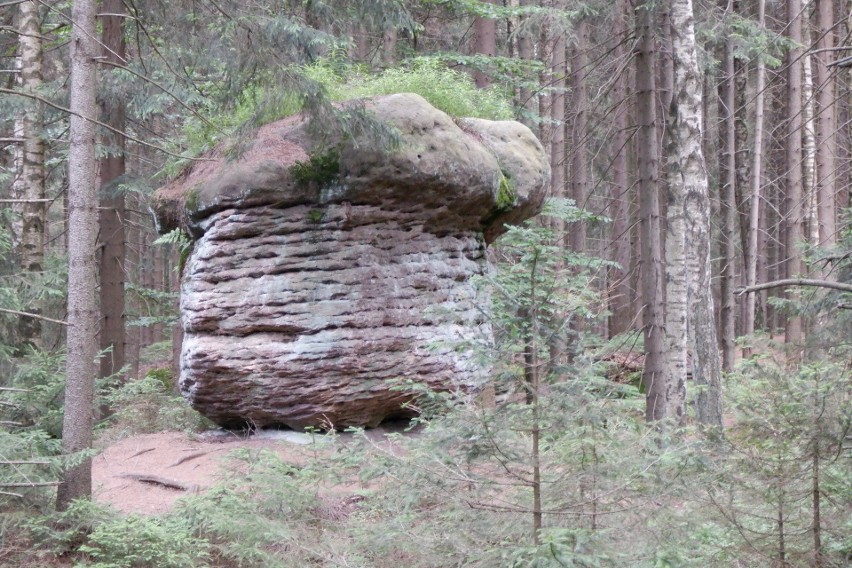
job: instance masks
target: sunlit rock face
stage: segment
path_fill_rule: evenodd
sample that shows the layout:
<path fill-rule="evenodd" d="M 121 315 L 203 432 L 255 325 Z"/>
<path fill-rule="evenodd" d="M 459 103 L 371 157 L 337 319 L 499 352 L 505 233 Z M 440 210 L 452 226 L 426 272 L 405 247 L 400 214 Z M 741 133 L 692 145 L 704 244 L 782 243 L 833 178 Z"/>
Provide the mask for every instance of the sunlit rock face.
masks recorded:
<path fill-rule="evenodd" d="M 263 127 L 237 161 L 226 161 L 218 151 L 157 193 L 156 208 L 162 231 L 182 224 L 198 239 L 184 269 L 180 316 L 184 331 L 180 383 L 182 392 L 196 409 L 223 426 L 243 425 L 336 428 L 376 425 L 386 418 L 411 415 L 410 394 L 394 386 L 409 378 L 437 390 L 472 387 L 485 370 L 470 345 L 490 340 L 487 309 L 471 279 L 486 272 L 485 245 L 501 233 L 506 224 L 517 223 L 539 212 L 550 171 L 544 151 L 532 133 L 520 123 L 467 119 L 455 121 L 414 94 L 400 94 L 365 101 L 379 119 L 399 130 L 401 144 L 387 150 L 342 143 L 330 151 L 312 148 L 303 118 L 293 117 Z"/>

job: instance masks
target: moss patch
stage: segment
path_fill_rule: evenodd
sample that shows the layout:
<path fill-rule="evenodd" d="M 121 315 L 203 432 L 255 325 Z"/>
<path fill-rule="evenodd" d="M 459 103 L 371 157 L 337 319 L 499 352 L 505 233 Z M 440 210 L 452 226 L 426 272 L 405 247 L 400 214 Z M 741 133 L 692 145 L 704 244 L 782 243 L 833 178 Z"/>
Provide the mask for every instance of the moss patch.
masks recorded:
<path fill-rule="evenodd" d="M 499 186 L 497 196 L 496 203 L 498 210 L 503 211 L 510 209 L 514 205 L 517 195 L 514 185 L 509 174 L 502 169 L 499 182 Z"/>
<path fill-rule="evenodd" d="M 315 184 L 321 187 L 333 182 L 338 178 L 340 170 L 339 159 L 339 151 L 335 149 L 330 150 L 330 151 L 312 156 L 306 161 L 300 161 L 291 166 L 290 170 L 294 180 L 301 185 L 308 185 Z"/>
<path fill-rule="evenodd" d="M 196 187 L 187 192 L 185 199 L 185 209 L 191 213 L 196 211 L 197 209 L 199 198 L 199 189 Z"/>

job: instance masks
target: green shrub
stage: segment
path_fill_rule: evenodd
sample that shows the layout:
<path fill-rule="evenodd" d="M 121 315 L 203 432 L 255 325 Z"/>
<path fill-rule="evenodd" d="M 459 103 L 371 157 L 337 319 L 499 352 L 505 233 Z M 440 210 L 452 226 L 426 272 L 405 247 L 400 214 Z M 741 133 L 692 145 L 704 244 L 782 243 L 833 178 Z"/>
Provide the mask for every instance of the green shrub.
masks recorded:
<path fill-rule="evenodd" d="M 187 522 L 173 515 L 158 518 L 131 515 L 100 524 L 89 534 L 86 543 L 79 547 L 77 551 L 89 557 L 93 562 L 83 561 L 74 566 L 97 568 L 194 568 L 208 565 L 210 544 L 205 540 L 194 536 Z"/>
<path fill-rule="evenodd" d="M 103 395 L 103 401 L 113 412 L 108 422 L 101 426 L 111 438 L 170 430 L 202 431 L 211 427 L 211 423 L 192 408 L 182 396 L 173 393 L 173 377 L 170 369 L 159 368 L 150 370 L 141 380 L 131 380 L 106 391 Z"/>
<path fill-rule="evenodd" d="M 425 57 L 414 59 L 399 67 L 389 69 L 375 75 L 354 75 L 339 86 L 333 85 L 330 89 L 332 96 L 338 100 L 351 98 L 409 92 L 419 94 L 437 108 L 454 117 L 472 117 L 496 120 L 509 120 L 513 118 L 513 112 L 510 100 L 503 91 L 496 87 L 485 89 L 478 89 L 468 73 L 448 68 L 438 59 Z"/>

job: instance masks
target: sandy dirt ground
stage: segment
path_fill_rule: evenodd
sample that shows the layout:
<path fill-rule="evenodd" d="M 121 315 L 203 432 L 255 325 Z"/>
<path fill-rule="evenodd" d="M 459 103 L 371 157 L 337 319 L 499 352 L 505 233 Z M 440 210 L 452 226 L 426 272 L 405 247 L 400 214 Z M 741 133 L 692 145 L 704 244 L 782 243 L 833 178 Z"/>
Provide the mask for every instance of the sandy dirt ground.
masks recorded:
<path fill-rule="evenodd" d="M 93 460 L 93 491 L 96 502 L 108 504 L 125 513 L 158 514 L 170 510 L 179 498 L 212 487 L 229 471 L 226 464 L 228 454 L 242 447 L 257 450 L 265 449 L 276 452 L 284 462 L 299 465 L 305 463 L 317 449 L 329 443 L 322 434 L 313 435 L 294 432 L 268 430 L 249 437 L 225 431 L 212 431 L 200 434 L 189 434 L 181 432 L 166 432 L 133 436 L 109 445 Z M 367 436 L 379 446 L 391 449 L 386 433 L 400 431 L 404 426 L 390 425 L 367 431 Z M 336 435 L 334 443 L 347 443 L 353 434 L 345 433 Z"/>
<path fill-rule="evenodd" d="M 238 448 L 263 449 L 274 451 L 286 462 L 296 464 L 303 463 L 311 446 L 310 435 L 291 432 L 272 433 L 249 437 L 230 433 L 216 431 L 199 435 L 190 435 L 180 432 L 167 432 L 134 436 L 115 443 L 104 449 L 93 461 L 93 485 L 94 497 L 97 502 L 108 504 L 125 513 L 157 514 L 168 511 L 180 497 L 212 487 L 227 471 L 225 463 L 227 455 Z"/>

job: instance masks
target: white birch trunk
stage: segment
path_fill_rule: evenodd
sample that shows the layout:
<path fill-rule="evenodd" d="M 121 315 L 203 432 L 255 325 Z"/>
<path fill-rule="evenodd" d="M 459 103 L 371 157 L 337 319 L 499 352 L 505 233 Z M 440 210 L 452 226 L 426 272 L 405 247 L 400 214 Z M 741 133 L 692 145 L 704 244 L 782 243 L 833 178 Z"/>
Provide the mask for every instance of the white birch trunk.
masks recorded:
<path fill-rule="evenodd" d="M 666 257 L 673 263 L 668 266 L 667 289 L 667 306 L 666 331 L 670 338 L 669 344 L 682 350 L 680 354 L 669 353 L 672 381 L 669 386 L 671 412 L 683 411 L 685 387 L 686 352 L 683 339 L 674 334 L 688 335 L 688 343 L 692 351 L 692 375 L 697 390 L 696 405 L 699 422 L 713 426 L 722 426 L 721 387 L 721 366 L 717 342 L 711 286 L 711 247 L 709 186 L 703 149 L 702 98 L 702 83 L 696 51 L 692 0 L 673 0 L 671 10 L 672 49 L 674 68 L 674 91 L 668 148 L 669 222 Z M 688 334 L 682 334 L 681 317 L 687 322 Z"/>
<path fill-rule="evenodd" d="M 15 122 L 15 136 L 23 140 L 16 150 L 16 177 L 12 186 L 12 197 L 21 202 L 13 204 L 14 220 L 12 225 L 13 245 L 18 265 L 23 271 L 36 273 L 42 270 L 44 253 L 45 204 L 42 200 L 45 194 L 44 144 L 42 139 L 43 121 L 43 107 L 41 103 L 32 99 L 24 99 L 25 103 Z M 39 21 L 39 3 L 34 0 L 27 0 L 19 5 L 20 88 L 25 93 L 35 93 L 42 84 L 42 43 Z M 41 327 L 37 319 L 24 318 L 20 321 L 19 332 L 22 340 L 38 346 Z"/>
<path fill-rule="evenodd" d="M 802 61 L 802 71 L 803 81 L 802 86 L 803 108 L 802 116 L 803 122 L 803 188 L 805 199 L 806 214 L 809 242 L 814 245 L 818 244 L 819 238 L 819 226 L 817 210 L 816 179 L 816 132 L 814 88 L 814 76 L 811 56 L 805 56 Z M 803 35 L 802 40 L 804 45 L 811 45 L 811 29 L 805 20 L 802 30 Z M 809 13 L 811 0 L 803 0 L 803 13 Z"/>

